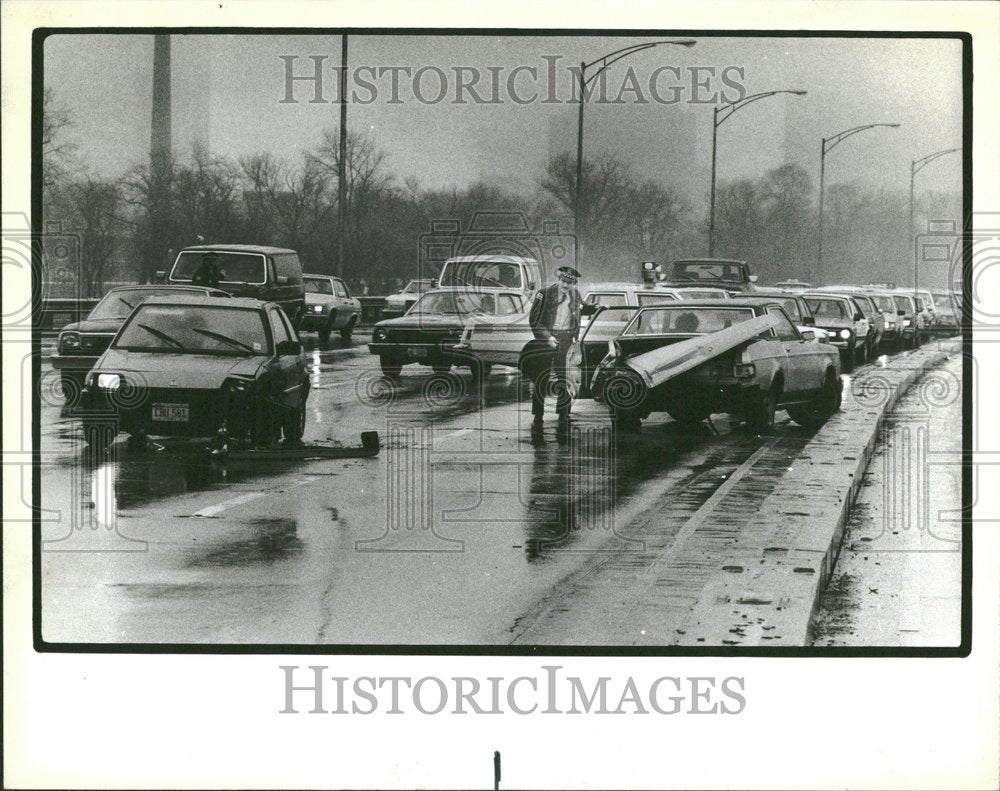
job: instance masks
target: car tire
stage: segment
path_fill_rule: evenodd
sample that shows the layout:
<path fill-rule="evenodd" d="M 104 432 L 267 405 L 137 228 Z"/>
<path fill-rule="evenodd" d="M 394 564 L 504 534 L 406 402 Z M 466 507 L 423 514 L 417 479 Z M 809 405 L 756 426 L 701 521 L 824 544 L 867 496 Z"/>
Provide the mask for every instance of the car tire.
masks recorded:
<path fill-rule="evenodd" d="M 638 411 L 633 409 L 621 409 L 611 408 L 611 420 L 613 425 L 618 432 L 627 433 L 638 433 L 641 429 L 642 424 Z"/>
<path fill-rule="evenodd" d="M 762 391 L 753 396 L 747 409 L 746 422 L 749 429 L 757 434 L 764 433 L 773 426 L 777 407 L 777 401 L 780 389 L 777 383 L 773 383 L 768 390 Z"/>
<path fill-rule="evenodd" d="M 402 366 L 393 358 L 386 355 L 380 355 L 380 367 L 383 374 L 386 378 L 394 379 L 399 377 L 401 372 Z"/>
<path fill-rule="evenodd" d="M 673 402 L 668 406 L 668 413 L 674 421 L 684 426 L 694 426 L 700 424 L 712 414 L 709 408 L 690 399 L 686 399 Z"/>
<path fill-rule="evenodd" d="M 356 322 L 356 317 L 352 317 L 349 321 L 347 325 L 340 330 L 340 337 L 343 343 L 350 343 L 354 326 Z"/>
<path fill-rule="evenodd" d="M 475 382 L 478 382 L 488 377 L 492 369 L 492 363 L 485 363 L 475 360 L 470 363 L 470 371 Z"/>
<path fill-rule="evenodd" d="M 60 387 L 65 407 L 76 407 L 80 402 L 85 380 L 85 374 L 65 370 L 60 372 Z"/>
<path fill-rule="evenodd" d="M 840 407 L 842 398 L 842 390 L 839 379 L 833 371 L 828 371 L 820 392 L 814 399 L 805 404 L 789 405 L 786 411 L 793 421 L 808 429 L 816 429 L 823 425 Z"/>
<path fill-rule="evenodd" d="M 300 444 L 305 428 L 306 411 L 304 402 L 301 403 L 287 411 L 283 424 L 282 429 L 284 440 L 286 444 Z"/>
<path fill-rule="evenodd" d="M 250 431 L 250 438 L 253 445 L 257 447 L 266 447 L 270 445 L 276 440 L 281 427 L 281 421 L 280 406 L 267 399 L 263 399 L 254 411 L 255 419 Z"/>
<path fill-rule="evenodd" d="M 113 422 L 96 420 L 97 421 L 83 420 L 83 430 L 84 440 L 87 446 L 91 451 L 98 452 L 104 452 L 112 443 L 117 435 L 117 427 Z"/>

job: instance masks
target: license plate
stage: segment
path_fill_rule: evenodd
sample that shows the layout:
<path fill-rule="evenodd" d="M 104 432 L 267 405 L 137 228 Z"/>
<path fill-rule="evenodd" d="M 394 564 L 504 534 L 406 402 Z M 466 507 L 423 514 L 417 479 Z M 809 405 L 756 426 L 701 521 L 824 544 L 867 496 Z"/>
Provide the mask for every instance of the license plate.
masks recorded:
<path fill-rule="evenodd" d="M 152 408 L 152 418 L 155 421 L 172 422 L 188 422 L 188 404 L 153 403 Z"/>
<path fill-rule="evenodd" d="M 407 347 L 407 354 L 409 357 L 420 358 L 426 358 L 428 355 L 428 349 L 425 347 Z"/>

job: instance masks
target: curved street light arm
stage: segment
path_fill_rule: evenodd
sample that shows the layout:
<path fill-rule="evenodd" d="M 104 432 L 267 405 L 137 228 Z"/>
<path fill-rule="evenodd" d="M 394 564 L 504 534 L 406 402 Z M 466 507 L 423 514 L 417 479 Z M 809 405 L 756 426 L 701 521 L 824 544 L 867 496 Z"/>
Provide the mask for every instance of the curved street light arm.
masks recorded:
<path fill-rule="evenodd" d="M 897 128 L 901 125 L 897 123 L 876 123 L 856 127 L 843 131 L 829 138 L 824 138 L 823 143 L 823 154 L 827 153 L 844 140 L 856 134 L 866 130 L 878 127 L 884 127 Z"/>
<path fill-rule="evenodd" d="M 693 40 L 664 40 L 631 45 L 612 52 L 583 65 L 580 77 L 583 85 L 587 86 L 602 72 L 614 63 L 632 54 L 661 45 L 674 45 L 688 47 L 692 46 L 697 42 Z M 601 67 L 588 78 L 584 79 L 584 74 L 589 68 L 601 63 Z"/>
<path fill-rule="evenodd" d="M 727 104 L 716 112 L 716 126 L 720 125 L 738 110 L 755 101 L 776 95 L 781 94 L 806 95 L 807 91 L 793 90 L 776 90 L 751 95 Z"/>
<path fill-rule="evenodd" d="M 963 150 L 960 148 L 953 148 L 951 149 L 941 150 L 928 155 L 911 163 L 911 173 L 914 175 L 924 168 L 927 165 L 938 158 L 951 153 L 957 152 Z"/>

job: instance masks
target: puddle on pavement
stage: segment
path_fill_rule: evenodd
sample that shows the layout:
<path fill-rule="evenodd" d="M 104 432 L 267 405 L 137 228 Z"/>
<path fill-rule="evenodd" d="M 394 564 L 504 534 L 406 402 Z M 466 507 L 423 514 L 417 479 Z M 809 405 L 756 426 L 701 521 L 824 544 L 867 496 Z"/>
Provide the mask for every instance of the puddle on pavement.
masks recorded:
<path fill-rule="evenodd" d="M 301 553 L 305 546 L 297 534 L 297 521 L 285 518 L 269 518 L 249 521 L 241 528 L 239 537 L 231 540 L 218 541 L 190 548 L 188 552 L 189 559 L 186 565 L 190 568 L 217 567 L 239 567 L 258 564 L 270 564 L 286 560 Z"/>

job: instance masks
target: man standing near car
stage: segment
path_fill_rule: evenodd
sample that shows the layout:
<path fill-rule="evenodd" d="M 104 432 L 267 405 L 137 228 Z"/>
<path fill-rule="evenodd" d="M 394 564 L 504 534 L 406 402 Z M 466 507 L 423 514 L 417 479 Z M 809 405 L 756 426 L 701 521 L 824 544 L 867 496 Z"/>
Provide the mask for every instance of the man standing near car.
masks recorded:
<path fill-rule="evenodd" d="M 566 355 L 578 336 L 581 314 L 590 315 L 598 311 L 598 307 L 583 302 L 576 285 L 582 275 L 572 266 L 564 266 L 557 269 L 557 282 L 540 291 L 536 294 L 530 310 L 529 320 L 534 336 L 545 346 L 538 353 L 532 372 L 532 399 L 533 431 L 542 427 L 546 386 L 554 368 L 556 383 L 557 412 L 561 427 L 568 423 L 572 397 L 567 389 L 566 368 Z"/>

